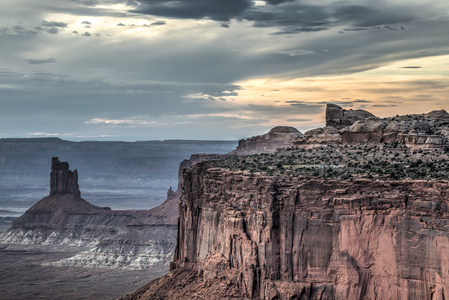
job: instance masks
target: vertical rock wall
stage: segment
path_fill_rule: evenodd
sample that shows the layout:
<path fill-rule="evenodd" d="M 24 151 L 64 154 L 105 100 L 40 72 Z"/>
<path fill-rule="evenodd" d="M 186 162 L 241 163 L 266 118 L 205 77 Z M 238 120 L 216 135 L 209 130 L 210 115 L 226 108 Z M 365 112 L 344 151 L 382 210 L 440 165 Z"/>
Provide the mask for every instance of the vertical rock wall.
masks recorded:
<path fill-rule="evenodd" d="M 347 182 L 327 181 L 320 179 L 294 179 L 290 182 L 272 179 L 254 174 L 210 169 L 204 164 L 199 164 L 185 173 L 183 194 L 180 203 L 179 232 L 177 248 L 175 254 L 174 268 L 190 266 L 198 269 L 203 281 L 217 282 L 238 286 L 244 297 L 258 299 L 449 299 L 449 187 L 447 182 L 403 181 L 384 182 L 363 180 Z"/>
<path fill-rule="evenodd" d="M 76 197 L 80 197 L 81 195 L 79 188 L 78 181 L 78 174 L 76 169 L 73 171 L 69 170 L 69 164 L 66 162 L 60 162 L 58 157 L 53 157 L 52 160 L 50 179 L 50 196 L 62 195 L 67 194 L 72 194 Z"/>

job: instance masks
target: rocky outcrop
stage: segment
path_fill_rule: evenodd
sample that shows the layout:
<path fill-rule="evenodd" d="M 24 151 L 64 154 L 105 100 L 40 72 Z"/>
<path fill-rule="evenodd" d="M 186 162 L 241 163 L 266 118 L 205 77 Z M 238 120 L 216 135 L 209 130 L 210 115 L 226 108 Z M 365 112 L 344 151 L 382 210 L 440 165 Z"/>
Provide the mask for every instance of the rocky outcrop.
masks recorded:
<path fill-rule="evenodd" d="M 354 110 L 345 110 L 338 106 L 333 104 L 328 104 L 326 112 L 326 127 L 314 129 L 307 132 L 301 137 L 294 140 L 294 145 L 300 147 L 311 147 L 319 145 L 338 144 L 399 144 L 415 149 L 432 149 L 449 147 L 449 114 L 444 110 L 433 111 L 426 114 L 420 114 L 380 118 L 374 116 L 366 111 Z"/>
<path fill-rule="evenodd" d="M 376 117 L 371 113 L 364 110 L 347 110 L 335 104 L 327 104 L 326 109 L 326 116 L 325 114 L 326 122 L 326 127 L 333 127 L 337 129 L 341 129 L 345 127 L 349 126 L 360 120 L 366 119 L 372 117 Z"/>
<path fill-rule="evenodd" d="M 371 118 L 357 122 L 349 127 L 345 128 L 342 132 L 342 144 L 373 143 L 392 143 L 403 144 L 412 148 L 441 148 L 449 145 L 449 115 L 446 111 L 442 110 L 419 115 L 411 115 L 399 116 L 381 119 L 377 118 Z"/>
<path fill-rule="evenodd" d="M 173 195 L 169 195 L 168 200 L 160 206 L 150 210 L 113 210 L 92 205 L 80 197 L 77 172 L 69 170 L 68 162 L 60 162 L 57 158 L 53 158 L 50 179 L 50 195 L 42 199 L 20 217 L 13 221 L 10 229 L 0 234 L 0 243 L 13 247 L 19 245 L 67 248 L 73 251 L 80 251 L 74 256 L 52 264 L 60 266 L 69 266 L 136 269 L 157 268 L 168 271 L 168 264 L 173 255 L 177 231 L 177 197 L 173 201 Z"/>
<path fill-rule="evenodd" d="M 273 128 L 266 134 L 245 139 L 240 140 L 236 149 L 229 154 L 234 155 L 243 155 L 263 153 L 273 153 L 279 148 L 286 148 L 292 146 L 294 140 L 302 136 L 302 133 L 297 130 L 296 128 L 287 126 L 278 126 Z"/>
<path fill-rule="evenodd" d="M 179 235 L 171 273 L 123 299 L 163 299 L 169 291 L 173 297 L 180 295 L 192 299 L 399 299 L 447 299 L 449 295 L 449 269 L 447 253 L 449 246 L 449 183 L 445 181 L 372 181 L 364 179 L 341 181 L 326 180 L 319 178 L 290 178 L 284 180 L 248 172 L 233 172 L 210 167 L 204 162 L 188 170 L 184 177 L 184 188 L 180 203 Z M 189 272 L 198 278 L 191 279 L 196 288 L 193 292 L 177 273 L 185 274 Z M 165 286 L 171 281 L 180 281 L 176 290 Z"/>

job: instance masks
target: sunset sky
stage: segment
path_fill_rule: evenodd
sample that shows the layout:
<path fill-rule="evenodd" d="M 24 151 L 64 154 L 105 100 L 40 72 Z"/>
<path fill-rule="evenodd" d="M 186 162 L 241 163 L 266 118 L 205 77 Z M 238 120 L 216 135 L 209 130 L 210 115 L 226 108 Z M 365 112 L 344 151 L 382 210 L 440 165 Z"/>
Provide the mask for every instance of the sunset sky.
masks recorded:
<path fill-rule="evenodd" d="M 347 108 L 368 110 L 378 116 L 427 112 L 436 109 L 449 109 L 449 1 L 433 0 L 363 0 L 343 1 L 321 0 L 273 0 L 261 1 L 239 0 L 44 0 L 1 0 L 0 5 L 0 138 L 55 136 L 70 140 L 220 139 L 231 140 L 265 133 L 275 125 L 290 125 L 303 131 L 324 125 L 325 103 L 335 103 Z"/>

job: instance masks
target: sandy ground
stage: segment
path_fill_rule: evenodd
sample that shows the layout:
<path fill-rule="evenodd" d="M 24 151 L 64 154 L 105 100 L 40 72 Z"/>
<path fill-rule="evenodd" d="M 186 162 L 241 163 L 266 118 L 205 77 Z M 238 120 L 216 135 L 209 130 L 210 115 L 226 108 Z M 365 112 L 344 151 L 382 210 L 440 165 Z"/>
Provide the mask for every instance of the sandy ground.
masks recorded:
<path fill-rule="evenodd" d="M 167 272 L 162 270 L 146 270 L 142 271 L 107 269 L 82 268 L 74 267 L 62 267 L 42 266 L 43 263 L 55 261 L 74 255 L 74 252 L 67 251 L 63 252 L 53 251 L 47 249 L 25 248 L 10 249 L 0 245 L 0 299 L 4 300 L 53 299 L 78 299 L 114 299 L 136 289 L 149 281 Z"/>

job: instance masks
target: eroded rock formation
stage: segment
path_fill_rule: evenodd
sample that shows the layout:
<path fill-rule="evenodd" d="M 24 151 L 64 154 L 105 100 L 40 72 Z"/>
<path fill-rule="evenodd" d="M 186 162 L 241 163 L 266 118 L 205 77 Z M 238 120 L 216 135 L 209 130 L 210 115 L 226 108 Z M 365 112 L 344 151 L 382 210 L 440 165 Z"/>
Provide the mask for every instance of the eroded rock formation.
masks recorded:
<path fill-rule="evenodd" d="M 345 110 L 338 106 L 333 104 L 328 104 L 326 112 L 326 127 L 314 129 L 306 132 L 302 137 L 296 139 L 293 143 L 297 146 L 311 146 L 331 144 L 399 144 L 416 149 L 425 148 L 423 149 L 443 148 L 449 146 L 449 114 L 444 110 L 433 111 L 426 114 L 419 114 L 381 118 L 376 117 L 368 112 L 361 110 Z"/>
<path fill-rule="evenodd" d="M 449 299 L 449 260 L 447 250 L 449 246 L 449 183 L 445 181 L 381 181 L 359 180 L 337 181 L 315 178 L 280 180 L 255 173 L 228 171 L 210 167 L 204 162 L 188 170 L 184 177 L 184 188 L 180 203 L 179 236 L 171 273 L 123 299 L 164 299 L 168 292 L 174 297 L 181 295 L 193 299 L 400 299 Z M 192 274 L 193 291 L 181 282 L 185 273 Z M 176 290 L 165 285 L 171 281 L 180 281 Z"/>
<path fill-rule="evenodd" d="M 52 160 L 50 179 L 50 196 L 63 195 L 68 194 L 72 194 L 76 197 L 80 197 L 81 195 L 79 188 L 78 181 L 78 174 L 76 169 L 73 171 L 69 170 L 69 164 L 66 162 L 60 162 L 58 157 L 53 157 Z"/>
<path fill-rule="evenodd" d="M 267 133 L 262 135 L 240 140 L 237 149 L 231 152 L 230 154 L 240 155 L 244 155 L 260 153 L 271 153 L 275 152 L 279 148 L 284 148 L 292 146 L 294 140 L 302 136 L 302 133 L 297 130 L 296 128 L 287 126 L 278 126 L 273 128 Z"/>
<path fill-rule="evenodd" d="M 346 128 L 342 131 L 341 140 L 342 144 L 375 143 L 397 143 L 406 145 L 412 148 L 440 148 L 449 144 L 449 115 L 445 110 L 433 111 L 427 114 L 399 116 L 380 119 L 378 118 L 370 118 L 356 123 Z"/>
<path fill-rule="evenodd" d="M 81 198 L 78 183 L 78 175 L 76 170 L 70 172 L 68 162 L 60 162 L 57 158 L 53 158 L 50 179 L 50 195 L 44 198 L 37 203 L 18 219 L 14 220 L 10 229 L 0 234 L 0 242 L 7 245 L 50 246 L 57 246 L 61 249 L 68 248 L 79 253 L 74 256 L 54 263 L 54 265 L 69 266 L 140 269 L 153 268 L 168 270 L 168 264 L 173 255 L 177 231 L 177 197 L 172 195 L 162 205 L 151 210 L 112 210 L 93 205 Z"/>
<path fill-rule="evenodd" d="M 337 129 L 341 129 L 345 127 L 349 126 L 353 124 L 357 121 L 365 119 L 371 117 L 376 117 L 371 113 L 364 110 L 347 110 L 335 104 L 327 104 L 326 109 L 326 127 L 333 127 Z"/>

